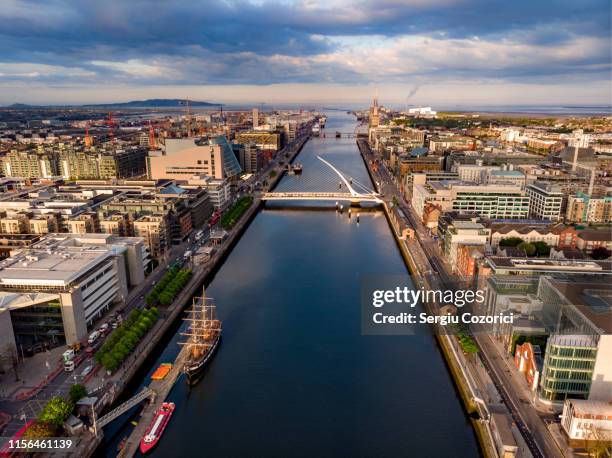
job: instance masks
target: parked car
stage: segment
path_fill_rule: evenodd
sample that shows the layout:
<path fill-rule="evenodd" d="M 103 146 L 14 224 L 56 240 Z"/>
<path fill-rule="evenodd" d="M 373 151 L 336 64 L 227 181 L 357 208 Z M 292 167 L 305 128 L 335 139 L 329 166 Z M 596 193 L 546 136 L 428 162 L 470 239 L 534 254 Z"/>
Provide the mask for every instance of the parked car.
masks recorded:
<path fill-rule="evenodd" d="M 101 335 L 100 332 L 96 331 L 95 331 L 89 336 L 88 340 L 88 344 L 90 345 L 94 343 L 100 336 Z"/>

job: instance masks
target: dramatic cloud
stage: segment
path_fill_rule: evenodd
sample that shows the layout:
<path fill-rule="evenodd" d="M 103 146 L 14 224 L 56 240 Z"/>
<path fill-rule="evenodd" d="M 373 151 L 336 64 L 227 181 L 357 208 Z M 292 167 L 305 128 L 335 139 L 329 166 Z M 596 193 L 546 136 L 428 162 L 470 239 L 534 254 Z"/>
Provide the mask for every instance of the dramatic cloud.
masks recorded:
<path fill-rule="evenodd" d="M 43 86 L 66 92 L 73 88 L 121 86 L 128 95 L 129 88 L 190 86 L 271 85 L 307 84 L 315 89 L 318 84 L 345 85 L 405 85 L 404 93 L 396 98 L 421 97 L 421 86 L 464 83 L 537 85 L 560 84 L 582 90 L 587 83 L 602 86 L 599 103 L 609 103 L 610 92 L 603 83 L 611 78 L 610 3 L 606 0 L 499 1 L 483 0 L 351 0 L 260 1 L 232 0 L 221 1 L 105 0 L 4 0 L 0 16 L 0 103 L 15 97 L 15 88 L 36 89 L 37 98 Z"/>

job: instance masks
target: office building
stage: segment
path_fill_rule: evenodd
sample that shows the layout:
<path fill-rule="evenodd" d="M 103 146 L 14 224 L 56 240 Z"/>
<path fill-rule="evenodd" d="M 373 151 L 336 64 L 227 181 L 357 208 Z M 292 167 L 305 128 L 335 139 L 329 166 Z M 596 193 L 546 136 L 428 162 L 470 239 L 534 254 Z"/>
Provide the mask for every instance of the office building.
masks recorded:
<path fill-rule="evenodd" d="M 269 158 L 282 147 L 282 136 L 280 132 L 276 131 L 271 131 L 258 130 L 256 131 L 249 131 L 237 133 L 235 139 L 235 143 L 246 145 L 244 146 L 251 145 L 257 147 Z"/>
<path fill-rule="evenodd" d="M 483 217 L 494 219 L 523 219 L 528 216 L 529 208 L 529 199 L 520 186 L 510 184 L 480 185 L 459 181 L 441 181 L 414 185 L 411 204 L 417 215 L 422 218 L 424 208 L 426 203 L 439 205 L 444 212 L 457 211 L 461 213 L 476 213 Z"/>
<path fill-rule="evenodd" d="M 526 187 L 527 196 L 529 197 L 529 216 L 533 218 L 542 219 L 553 221 L 560 219 L 563 200 L 563 193 L 559 187 L 552 185 L 536 181 Z"/>
<path fill-rule="evenodd" d="M 58 341 L 73 344 L 86 340 L 89 326 L 106 310 L 115 303 L 121 303 L 126 299 L 129 289 L 143 281 L 149 259 L 142 238 L 121 238 L 99 234 L 89 234 L 82 236 L 71 234 L 50 234 L 31 246 L 17 252 L 0 262 L 0 326 L 3 330 L 1 344 L 18 345 L 30 345 L 35 342 Z"/>
<path fill-rule="evenodd" d="M 478 183 L 485 183 L 490 172 L 495 171 L 501 171 L 501 166 L 495 166 L 483 165 L 482 162 L 478 164 L 462 164 L 457 166 L 456 171 L 461 181 L 471 182 Z"/>
<path fill-rule="evenodd" d="M 218 179 L 230 179 L 238 176 L 242 172 L 239 162 L 225 136 L 219 136 L 205 141 L 197 141 L 193 138 L 171 139 L 166 139 L 165 150 L 150 151 L 147 160 L 147 171 L 150 179 L 171 179 L 185 181 L 195 175 L 206 175 Z"/>
<path fill-rule="evenodd" d="M 547 343 L 539 395 L 541 400 L 559 407 L 559 403 L 568 398 L 608 401 L 612 398 L 612 303 L 610 299 L 610 287 L 606 277 L 543 277 L 539 282 L 538 295 L 543 302 L 543 318 L 547 326 L 554 326 L 554 331 Z"/>

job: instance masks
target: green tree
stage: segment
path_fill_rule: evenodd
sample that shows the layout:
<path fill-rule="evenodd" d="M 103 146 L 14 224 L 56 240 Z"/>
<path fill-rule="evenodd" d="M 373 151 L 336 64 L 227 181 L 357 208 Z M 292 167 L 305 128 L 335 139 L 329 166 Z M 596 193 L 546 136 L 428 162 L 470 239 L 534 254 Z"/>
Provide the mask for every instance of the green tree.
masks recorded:
<path fill-rule="evenodd" d="M 547 256 L 550 254 L 551 248 L 545 242 L 541 241 L 538 241 L 533 243 L 534 248 L 535 246 L 537 256 Z"/>
<path fill-rule="evenodd" d="M 85 386 L 81 384 L 73 384 L 70 388 L 69 392 L 69 396 L 73 404 L 75 404 L 81 399 L 87 396 L 88 392 Z"/>
<path fill-rule="evenodd" d="M 503 247 L 515 247 L 522 243 L 523 241 L 521 238 L 517 237 L 511 237 L 507 238 L 504 238 L 500 240 L 499 245 Z"/>
<path fill-rule="evenodd" d="M 591 258 L 597 260 L 601 260 L 609 258 L 611 256 L 611 252 L 605 247 L 601 246 L 601 247 L 594 248 L 591 253 Z"/>
<path fill-rule="evenodd" d="M 48 423 L 43 422 L 39 421 L 35 421 L 32 425 L 30 425 L 24 433 L 23 438 L 26 439 L 38 439 L 52 437 L 56 435 L 57 427 Z"/>
<path fill-rule="evenodd" d="M 522 251 L 525 252 L 526 256 L 534 256 L 536 253 L 536 248 L 533 244 L 526 242 L 522 242 L 517 245 L 517 248 Z"/>
<path fill-rule="evenodd" d="M 73 404 L 60 397 L 54 397 L 47 403 L 41 412 L 38 417 L 38 421 L 57 426 L 61 426 L 71 413 L 73 408 Z"/>

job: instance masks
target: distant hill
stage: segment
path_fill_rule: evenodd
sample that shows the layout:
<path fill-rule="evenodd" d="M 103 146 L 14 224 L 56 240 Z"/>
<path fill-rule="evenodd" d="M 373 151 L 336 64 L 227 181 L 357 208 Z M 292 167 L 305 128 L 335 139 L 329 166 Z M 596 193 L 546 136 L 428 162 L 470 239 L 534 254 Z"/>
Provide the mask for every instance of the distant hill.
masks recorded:
<path fill-rule="evenodd" d="M 34 108 L 36 107 L 31 105 L 19 103 L 15 103 L 13 104 L 8 106 L 5 108 L 14 109 L 25 109 Z"/>
<path fill-rule="evenodd" d="M 122 108 L 162 108 L 185 107 L 186 103 L 186 99 L 146 99 L 148 100 L 143 100 L 120 103 L 98 104 L 94 104 L 82 105 L 85 107 L 101 108 L 105 107 Z M 193 107 L 201 107 L 220 106 L 221 104 L 202 101 L 196 101 L 190 100 L 189 105 Z"/>
<path fill-rule="evenodd" d="M 148 99 L 142 100 L 116 103 L 96 104 L 74 105 L 32 105 L 20 103 L 15 103 L 4 108 L 12 109 L 26 109 L 49 108 L 75 107 L 94 108 L 184 108 L 186 105 L 186 99 Z M 196 101 L 190 100 L 189 105 L 193 107 L 216 107 L 221 106 L 224 104 L 201 101 Z"/>

